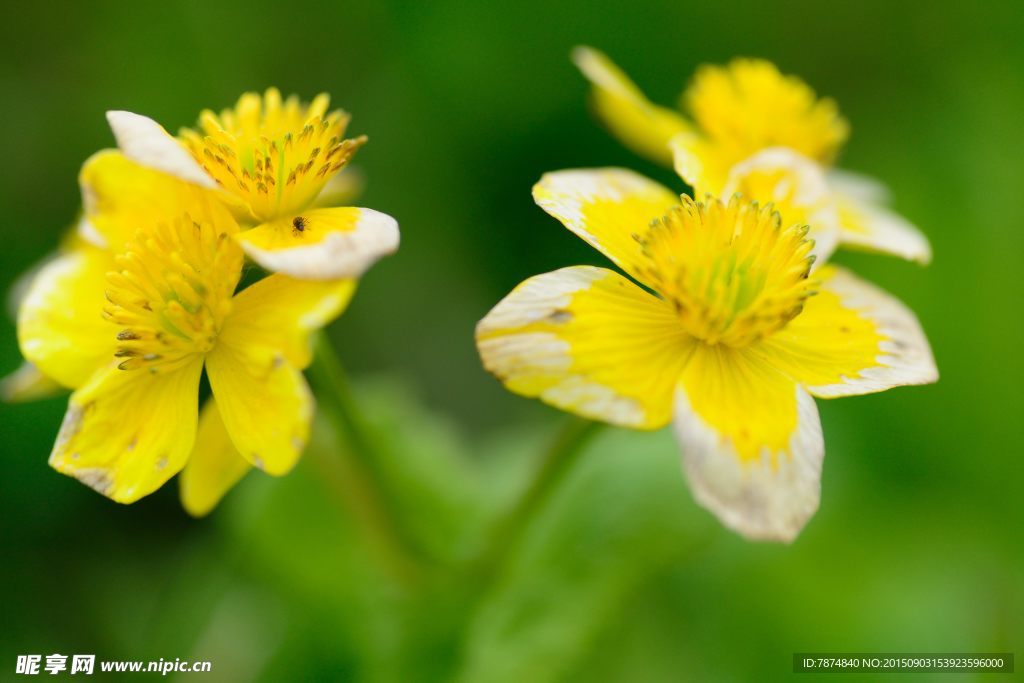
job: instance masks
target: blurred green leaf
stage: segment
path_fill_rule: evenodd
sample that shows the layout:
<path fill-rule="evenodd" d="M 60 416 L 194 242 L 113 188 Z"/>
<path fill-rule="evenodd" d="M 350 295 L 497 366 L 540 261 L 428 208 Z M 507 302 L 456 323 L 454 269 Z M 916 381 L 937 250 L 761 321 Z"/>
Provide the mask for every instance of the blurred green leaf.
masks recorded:
<path fill-rule="evenodd" d="M 462 599 L 462 588 L 443 579 L 443 565 L 428 566 L 411 586 L 397 579 L 374 552 L 373 543 L 354 508 L 349 506 L 340 458 L 353 456 L 323 419 L 318 419 L 310 449 L 294 472 L 280 481 L 262 477 L 246 483 L 245 495 L 232 506 L 230 530 L 245 547 L 244 561 L 256 575 L 285 588 L 292 619 L 308 631 L 312 624 L 319 624 L 318 640 L 330 647 L 335 658 L 346 661 L 354 679 L 376 681 L 444 680 L 450 668 L 459 611 L 452 604 Z M 415 523 L 412 528 L 437 562 L 452 563 L 462 554 L 489 517 L 489 500 L 462 440 L 446 421 L 433 415 L 418 404 L 408 388 L 393 380 L 380 380 L 361 387 L 357 399 L 368 418 L 371 437 L 380 448 L 385 482 L 401 505 L 398 512 Z M 291 650 L 305 651 L 312 645 L 289 641 Z"/>
<path fill-rule="evenodd" d="M 667 430 L 652 434 L 609 429 L 590 445 L 561 491 L 540 514 L 514 558 L 472 616 L 465 638 L 465 661 L 458 680 L 470 682 L 530 681 L 537 682 L 562 680 L 592 648 L 596 638 L 618 615 L 636 591 L 658 574 L 699 552 L 709 539 L 709 520 L 695 509 L 683 481 L 677 448 Z"/>

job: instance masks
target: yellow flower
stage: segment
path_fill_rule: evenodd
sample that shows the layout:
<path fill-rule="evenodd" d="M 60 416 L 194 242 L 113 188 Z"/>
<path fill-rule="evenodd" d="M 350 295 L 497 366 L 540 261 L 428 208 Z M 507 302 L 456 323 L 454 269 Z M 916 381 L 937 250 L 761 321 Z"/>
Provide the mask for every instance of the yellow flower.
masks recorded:
<path fill-rule="evenodd" d="M 536 203 L 630 274 L 637 284 L 608 269 L 583 265 L 528 278 L 486 315 L 477 328 L 477 344 L 484 365 L 512 391 L 589 418 L 636 429 L 657 429 L 673 421 L 691 487 L 697 500 L 733 529 L 750 538 L 792 540 L 817 508 L 824 446 L 814 399 L 877 392 L 894 386 L 935 382 L 938 377 L 929 346 L 913 314 L 894 298 L 837 267 L 815 269 L 806 227 L 782 224 L 774 209 L 734 197 L 727 205 L 715 198 L 698 204 L 630 171 L 619 169 L 561 171 L 545 175 L 533 190 Z"/>
<path fill-rule="evenodd" d="M 787 223 L 809 222 L 821 261 L 839 243 L 861 249 L 889 253 L 927 264 L 931 257 L 930 244 L 917 228 L 885 207 L 889 198 L 884 188 L 870 179 L 830 168 L 850 131 L 832 99 L 819 99 L 801 79 L 781 74 L 775 66 L 763 60 L 735 59 L 727 66 L 701 66 L 681 100 L 681 109 L 690 115 L 653 105 L 619 68 L 600 52 L 586 47 L 574 50 L 573 59 L 593 85 L 592 98 L 598 116 L 620 140 L 636 152 L 664 165 L 672 165 L 683 180 L 694 188 L 695 196 L 710 194 L 726 199 L 737 191 L 762 202 L 772 201 Z"/>
<path fill-rule="evenodd" d="M 39 372 L 66 388 L 77 389 L 109 358 L 109 327 L 101 316 L 107 290 L 106 273 L 117 268 L 115 257 L 140 228 L 150 229 L 160 221 L 172 220 L 201 198 L 209 205 L 218 205 L 208 192 L 167 175 L 135 164 L 116 151 L 104 150 L 93 155 L 83 166 L 79 176 L 83 207 L 82 214 L 71 235 L 64 240 L 56 257 L 48 260 L 33 274 L 20 299 L 18 310 L 18 333 L 22 354 Z"/>
<path fill-rule="evenodd" d="M 150 493 L 183 468 L 182 500 L 192 514 L 205 514 L 252 465 L 276 476 L 290 471 L 307 441 L 315 401 L 301 372 L 312 360 L 308 336 L 342 312 L 356 287 L 352 278 L 329 281 L 305 280 L 274 273 L 236 292 L 244 262 L 237 221 L 215 192 L 138 165 L 113 150 L 92 156 L 81 172 L 84 210 L 78 233 L 83 236 L 34 275 L 19 309 L 18 332 L 23 356 L 44 375 L 74 390 L 49 462 L 58 470 L 75 477 L 118 502 L 130 503 Z M 198 416 L 199 380 L 205 367 L 213 395 Z"/>
<path fill-rule="evenodd" d="M 246 231 L 236 237 L 247 255 L 266 269 L 304 279 L 331 279 L 357 277 L 382 255 L 394 252 L 398 244 L 398 226 L 391 217 L 371 209 L 350 207 L 318 208 L 319 202 L 335 193 L 337 184 L 346 180 L 339 174 L 367 137 L 345 138 L 349 115 L 339 110 L 328 112 L 329 96 L 320 94 L 307 106 L 294 95 L 284 100 L 274 87 L 263 95 L 244 93 L 233 108 L 222 112 L 202 111 L 197 130 L 184 128 L 176 139 L 150 118 L 123 111 L 110 111 L 107 116 L 121 150 L 128 159 L 216 192 L 217 197 L 230 208 Z"/>

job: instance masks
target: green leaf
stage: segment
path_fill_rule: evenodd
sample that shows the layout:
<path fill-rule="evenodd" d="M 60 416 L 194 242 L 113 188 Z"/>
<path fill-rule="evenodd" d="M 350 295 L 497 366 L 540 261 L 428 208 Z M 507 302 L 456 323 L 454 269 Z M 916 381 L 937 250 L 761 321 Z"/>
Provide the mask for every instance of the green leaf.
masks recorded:
<path fill-rule="evenodd" d="M 323 659 L 322 653 L 329 650 L 334 671 L 346 672 L 346 680 L 398 681 L 448 679 L 455 660 L 464 590 L 451 576 L 450 568 L 479 535 L 494 510 L 463 440 L 447 421 L 429 413 L 406 386 L 389 378 L 360 385 L 357 397 L 371 439 L 381 458 L 377 464 L 396 514 L 411 528 L 414 538 L 427 552 L 427 564 L 409 581 L 395 575 L 375 536 L 382 531 L 362 517 L 364 510 L 353 500 L 369 482 L 352 478 L 345 459 L 357 457 L 324 420 L 318 417 L 309 449 L 291 475 L 276 479 L 253 472 L 227 506 L 229 532 L 244 549 L 240 563 L 254 580 L 275 585 L 287 608 L 291 634 L 270 665 L 272 670 L 286 670 L 286 664 Z"/>
<path fill-rule="evenodd" d="M 562 680 L 590 651 L 601 632 L 646 581 L 695 552 L 715 530 L 709 518 L 695 508 L 683 480 L 677 447 L 669 432 L 649 433 L 609 430 L 596 439 L 525 537 L 519 552 L 510 553 L 510 562 L 472 616 L 464 640 L 465 658 L 457 680 L 476 683 L 529 680 L 533 683 Z"/>

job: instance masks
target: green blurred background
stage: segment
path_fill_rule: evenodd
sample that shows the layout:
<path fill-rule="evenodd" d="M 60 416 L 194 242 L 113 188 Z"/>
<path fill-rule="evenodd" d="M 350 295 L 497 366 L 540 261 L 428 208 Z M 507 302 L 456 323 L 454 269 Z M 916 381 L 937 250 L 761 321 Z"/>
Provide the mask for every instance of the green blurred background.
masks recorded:
<path fill-rule="evenodd" d="M 827 447 L 821 510 L 792 546 L 750 544 L 725 531 L 694 504 L 682 478 L 672 435 L 604 431 L 486 591 L 439 577 L 414 592 L 393 584 L 373 561 L 357 520 L 339 500 L 347 482 L 331 458 L 345 448 L 324 435 L 292 476 L 279 481 L 251 474 L 211 517 L 195 522 L 180 510 L 173 485 L 129 508 L 111 503 L 45 465 L 67 399 L 1 407 L 0 532 L 2 536 L 0 678 L 13 676 L 15 654 L 94 653 L 101 659 L 211 659 L 214 680 L 593 681 L 766 680 L 789 677 L 794 651 L 1024 651 L 1024 596 L 1021 259 L 1024 254 L 1024 117 L 1024 11 L 1019 3 L 909 3 L 563 2 L 470 3 L 463 0 L 263 3 L 241 2 L 21 4 L 7 8 L 0 30 L 3 154 L 0 284 L 4 287 L 53 248 L 78 208 L 77 170 L 89 153 L 113 143 L 102 112 L 118 107 L 149 114 L 172 130 L 192 122 L 201 108 L 231 105 L 240 92 L 275 85 L 308 98 L 323 89 L 354 115 L 352 131 L 371 137 L 355 162 L 369 180 L 361 203 L 399 218 L 403 248 L 369 272 L 350 310 L 331 329 L 390 462 L 390 481 L 434 566 L 444 568 L 473 552 L 494 516 L 511 500 L 541 446 L 563 418 L 543 405 L 511 395 L 481 369 L 471 338 L 475 321 L 515 284 L 533 273 L 602 259 L 532 204 L 529 186 L 547 169 L 625 165 L 683 189 L 671 174 L 634 157 L 602 131 L 585 108 L 585 84 L 567 56 L 581 42 L 606 50 L 657 102 L 672 103 L 697 64 L 743 55 L 766 57 L 838 100 L 854 131 L 840 164 L 882 178 L 894 191 L 897 209 L 924 229 L 934 246 L 935 262 L 926 269 L 885 257 L 843 254 L 837 258 L 899 296 L 919 314 L 943 375 L 938 385 L 820 404 Z M 13 323 L 0 320 L 0 371 L 19 363 Z"/>

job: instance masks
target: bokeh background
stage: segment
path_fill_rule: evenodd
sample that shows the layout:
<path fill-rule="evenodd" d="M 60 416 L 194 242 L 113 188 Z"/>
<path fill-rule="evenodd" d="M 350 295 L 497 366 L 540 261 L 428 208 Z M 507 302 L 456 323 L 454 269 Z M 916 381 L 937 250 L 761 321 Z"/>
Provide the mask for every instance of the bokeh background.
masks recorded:
<path fill-rule="evenodd" d="M 820 404 L 827 445 L 821 510 L 792 546 L 750 544 L 723 530 L 690 499 L 670 434 L 604 431 L 485 592 L 440 579 L 413 594 L 384 578 L 343 498 L 347 480 L 331 458 L 346 447 L 323 436 L 294 474 L 279 482 L 253 473 L 206 520 L 191 520 L 179 508 L 174 484 L 130 508 L 111 503 L 45 465 L 67 398 L 0 407 L 1 679 L 12 675 L 16 653 L 93 653 L 104 659 L 210 659 L 213 680 L 594 681 L 769 680 L 788 677 L 795 651 L 1024 651 L 1024 595 L 1021 258 L 1024 254 L 1024 125 L 1024 12 L 1018 2 L 735 2 L 470 1 L 247 2 L 35 3 L 9 7 L 0 26 L 2 153 L 0 287 L 50 252 L 78 209 L 77 170 L 89 153 L 113 144 L 102 113 L 115 107 L 144 112 L 173 129 L 193 122 L 200 108 L 228 106 L 242 91 L 275 85 L 308 98 L 324 89 L 354 115 L 352 130 L 371 137 L 355 162 L 368 181 L 361 203 L 399 217 L 402 250 L 373 269 L 331 336 L 359 384 L 359 398 L 390 458 L 391 482 L 432 561 L 444 567 L 473 552 L 494 516 L 511 501 L 542 445 L 563 418 L 543 405 L 510 395 L 481 369 L 471 340 L 474 322 L 516 283 L 534 273 L 602 259 L 531 203 L 530 186 L 545 170 L 602 165 L 626 165 L 683 189 L 671 174 L 631 155 L 604 132 L 585 109 L 585 82 L 568 61 L 571 46 L 587 43 L 607 51 L 657 102 L 673 103 L 696 65 L 742 55 L 766 57 L 838 100 L 854 131 L 840 164 L 882 178 L 894 191 L 897 209 L 928 232 L 936 257 L 927 269 L 886 257 L 842 253 L 837 259 L 898 295 L 919 314 L 943 375 L 938 385 Z M 0 319 L 0 371 L 19 364 L 13 322 Z"/>

